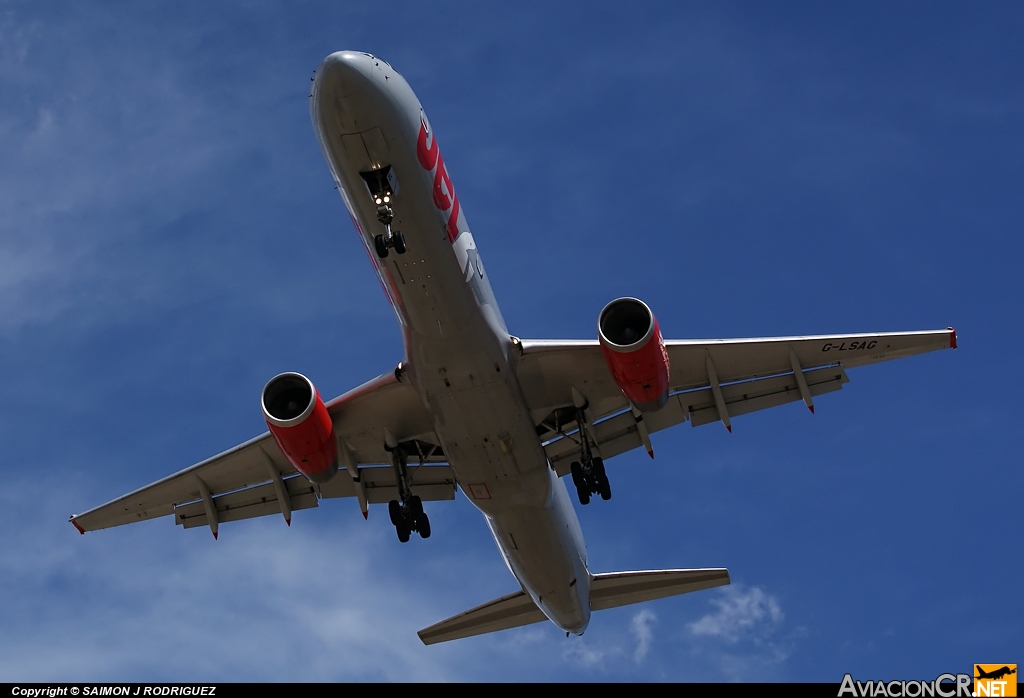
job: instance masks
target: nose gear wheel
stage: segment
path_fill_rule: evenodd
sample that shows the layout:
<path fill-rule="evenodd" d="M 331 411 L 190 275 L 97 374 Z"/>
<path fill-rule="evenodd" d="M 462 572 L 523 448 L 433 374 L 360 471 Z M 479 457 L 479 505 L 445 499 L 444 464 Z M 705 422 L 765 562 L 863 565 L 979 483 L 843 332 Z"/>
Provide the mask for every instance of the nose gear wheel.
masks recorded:
<path fill-rule="evenodd" d="M 400 255 L 404 254 L 407 249 L 405 238 L 401 231 L 396 230 L 392 231 L 391 224 L 394 217 L 394 213 L 390 206 L 386 205 L 378 206 L 377 213 L 378 221 L 385 226 L 385 233 L 374 236 L 374 243 L 376 252 L 379 258 L 383 259 L 387 257 L 391 248 L 395 249 L 396 253 Z"/>

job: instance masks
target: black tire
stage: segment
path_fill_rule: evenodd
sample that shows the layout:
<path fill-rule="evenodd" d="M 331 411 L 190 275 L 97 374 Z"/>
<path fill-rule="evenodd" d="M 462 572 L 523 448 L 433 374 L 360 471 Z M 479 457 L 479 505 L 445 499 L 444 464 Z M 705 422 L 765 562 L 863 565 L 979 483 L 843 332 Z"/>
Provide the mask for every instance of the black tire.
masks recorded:
<path fill-rule="evenodd" d="M 596 488 L 602 499 L 608 501 L 611 497 L 610 485 L 603 463 L 603 459 L 596 457 L 593 460 L 593 472 L 597 487 Z"/>
<path fill-rule="evenodd" d="M 585 505 L 589 504 L 591 494 L 588 488 L 583 488 L 577 488 L 578 497 L 581 505 Z"/>
<path fill-rule="evenodd" d="M 396 526 L 396 530 L 398 538 L 401 543 L 406 543 L 409 541 L 411 532 L 408 526 L 403 522 Z"/>
<path fill-rule="evenodd" d="M 402 521 L 402 514 L 399 502 L 396 500 L 391 500 L 388 505 L 388 508 L 390 519 L 393 525 L 399 526 Z"/>
<path fill-rule="evenodd" d="M 393 231 L 393 245 L 397 254 L 405 254 L 407 248 L 403 233 L 400 231 Z"/>
<path fill-rule="evenodd" d="M 424 515 L 422 502 L 420 497 L 414 495 L 410 498 L 409 505 L 413 520 L 415 520 Z"/>
<path fill-rule="evenodd" d="M 574 484 L 578 490 L 585 488 L 585 480 L 580 463 L 577 461 L 572 461 L 570 469 L 571 476 Z"/>
<path fill-rule="evenodd" d="M 388 256 L 389 251 L 383 236 L 381 235 L 375 235 L 374 240 L 375 246 L 378 257 L 382 259 Z"/>
<path fill-rule="evenodd" d="M 421 538 L 425 539 L 430 537 L 431 530 L 429 520 L 425 513 L 419 516 L 417 520 L 417 529 Z"/>

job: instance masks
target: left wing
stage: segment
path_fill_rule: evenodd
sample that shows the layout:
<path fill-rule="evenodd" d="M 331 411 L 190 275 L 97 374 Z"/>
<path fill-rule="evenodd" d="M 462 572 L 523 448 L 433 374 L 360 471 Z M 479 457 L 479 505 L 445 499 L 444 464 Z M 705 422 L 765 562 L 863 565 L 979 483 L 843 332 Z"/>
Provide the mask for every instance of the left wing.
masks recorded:
<path fill-rule="evenodd" d="M 670 400 L 661 410 L 641 414 L 631 407 L 607 368 L 598 340 L 516 340 L 520 351 L 516 373 L 551 463 L 559 475 L 565 475 L 578 448 L 572 433 L 575 429 L 573 388 L 587 399 L 593 420 L 591 431 L 603 459 L 649 443 L 648 434 L 689 420 L 694 427 L 720 420 L 729 427 L 731 417 L 803 399 L 813 411 L 812 397 L 840 389 L 848 380 L 845 369 L 957 346 L 954 329 L 932 331 L 718 340 L 665 340 L 670 364 Z"/>
<path fill-rule="evenodd" d="M 439 447 L 428 415 L 417 393 L 391 371 L 327 403 L 337 438 L 347 450 L 359 479 L 342 472 L 318 487 L 295 471 L 268 433 L 94 509 L 71 517 L 71 522 L 81 533 L 174 514 L 175 522 L 185 528 L 209 525 L 216 535 L 218 523 L 279 513 L 290 523 L 291 511 L 317 507 L 321 498 L 358 497 L 365 513 L 365 505 L 398 499 L 397 483 L 391 467 L 358 467 L 363 464 L 386 464 L 390 459 L 384 448 L 386 428 L 396 437 L 409 456 L 430 465 L 409 468 L 410 489 L 424 501 L 454 498 L 455 476 Z"/>

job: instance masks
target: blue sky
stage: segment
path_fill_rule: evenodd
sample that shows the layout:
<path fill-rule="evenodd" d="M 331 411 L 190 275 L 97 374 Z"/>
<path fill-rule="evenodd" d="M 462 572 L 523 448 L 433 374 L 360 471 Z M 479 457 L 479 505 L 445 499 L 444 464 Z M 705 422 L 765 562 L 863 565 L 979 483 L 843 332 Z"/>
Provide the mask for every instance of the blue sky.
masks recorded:
<path fill-rule="evenodd" d="M 70 4 L 6 2 L 0 8 L 0 438 L 4 445 L 0 515 L 0 680 L 811 680 L 928 678 L 983 662 L 1024 661 L 1020 498 L 1022 297 L 1024 10 L 1017 4 L 770 3 L 517 3 L 514 9 L 482 9 L 479 4 L 205 3 Z M 397 325 L 338 196 L 311 129 L 307 98 L 310 75 L 325 55 L 341 48 L 374 52 L 404 74 L 429 114 L 510 329 L 531 338 L 593 338 L 597 312 L 611 298 L 636 294 L 652 306 L 667 337 L 690 338 L 958 328 L 960 349 L 854 370 L 841 393 L 821 397 L 813 417 L 799 403 L 737 419 L 732 436 L 716 425 L 655 434 L 656 461 L 640 451 L 608 463 L 615 498 L 579 509 L 593 570 L 727 566 L 732 587 L 596 614 L 584 638 L 568 638 L 546 624 L 425 649 L 415 630 L 517 588 L 479 515 L 464 498 L 428 506 L 434 536 L 402 546 L 380 507 L 364 523 L 353 501 L 297 513 L 289 530 L 278 517 L 225 525 L 219 539 L 162 520 L 80 537 L 66 518 L 261 433 L 259 390 L 278 371 L 301 370 L 331 397 L 393 367 L 402 355 Z"/>

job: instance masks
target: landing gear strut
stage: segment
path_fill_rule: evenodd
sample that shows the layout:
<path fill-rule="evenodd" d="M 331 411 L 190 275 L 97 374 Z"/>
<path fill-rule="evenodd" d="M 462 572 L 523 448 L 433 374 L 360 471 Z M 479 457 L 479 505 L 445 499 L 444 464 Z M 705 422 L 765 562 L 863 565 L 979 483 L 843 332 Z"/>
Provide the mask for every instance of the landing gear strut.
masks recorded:
<path fill-rule="evenodd" d="M 393 210 L 387 205 L 378 206 L 377 213 L 378 221 L 382 223 L 385 227 L 385 234 L 379 234 L 374 237 L 374 241 L 377 254 L 382 259 L 387 257 L 390 248 L 394 248 L 397 254 L 404 254 L 406 251 L 406 243 L 403 235 L 401 231 L 392 231 L 391 226 L 394 217 Z"/>
<path fill-rule="evenodd" d="M 582 505 L 588 504 L 592 494 L 599 494 L 603 500 L 609 500 L 611 496 L 610 486 L 601 457 L 593 455 L 591 448 L 587 422 L 584 412 L 586 408 L 585 404 L 577 409 L 577 422 L 579 426 L 580 446 L 580 461 L 572 461 L 570 469 L 572 479 L 577 491 L 579 500 Z"/>
<path fill-rule="evenodd" d="M 410 539 L 411 532 L 418 532 L 421 538 L 430 538 L 430 524 L 427 515 L 424 511 L 420 497 L 412 494 L 408 481 L 405 452 L 399 447 L 392 448 L 385 446 L 390 455 L 392 467 L 395 473 L 400 500 L 391 500 L 388 507 L 390 519 L 395 527 L 400 542 L 405 543 Z"/>
<path fill-rule="evenodd" d="M 387 257 L 390 249 L 394 248 L 398 255 L 406 253 L 406 243 L 401 231 L 391 231 L 391 224 L 394 217 L 394 213 L 390 205 L 398 191 L 398 182 L 396 174 L 390 165 L 386 165 L 381 168 L 360 173 L 366 184 L 372 199 L 377 207 L 377 219 L 385 228 L 385 233 L 374 236 L 374 243 L 377 254 L 382 259 Z"/>

